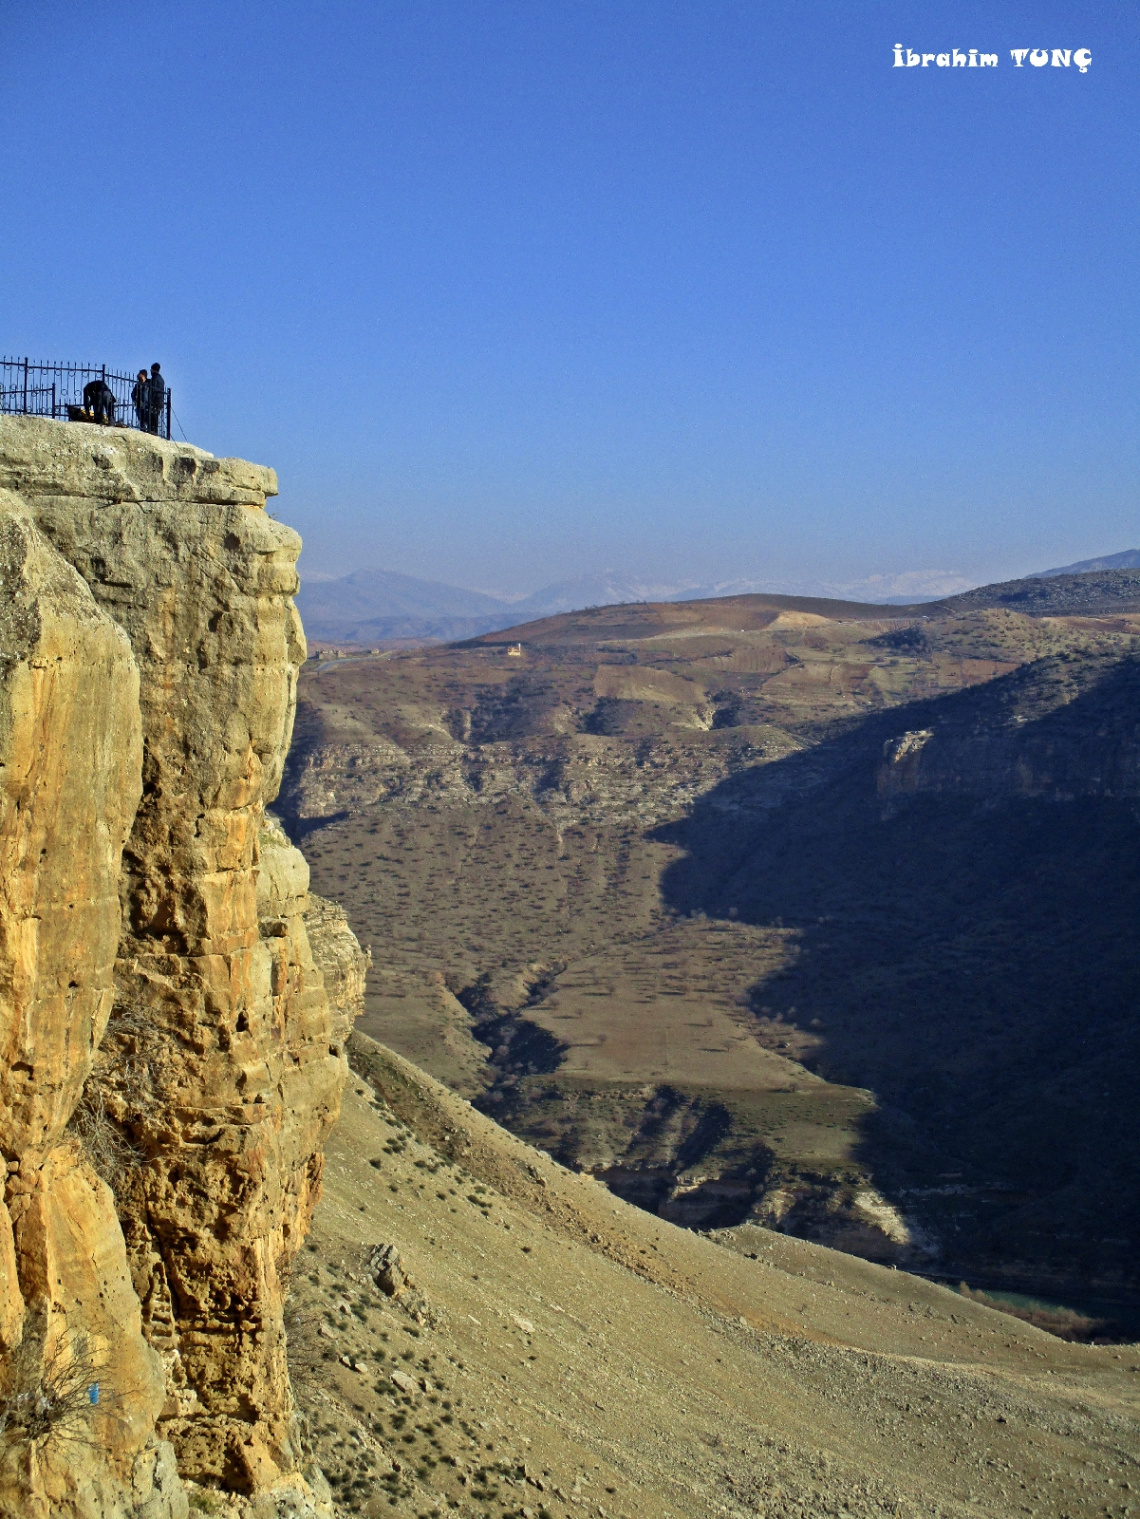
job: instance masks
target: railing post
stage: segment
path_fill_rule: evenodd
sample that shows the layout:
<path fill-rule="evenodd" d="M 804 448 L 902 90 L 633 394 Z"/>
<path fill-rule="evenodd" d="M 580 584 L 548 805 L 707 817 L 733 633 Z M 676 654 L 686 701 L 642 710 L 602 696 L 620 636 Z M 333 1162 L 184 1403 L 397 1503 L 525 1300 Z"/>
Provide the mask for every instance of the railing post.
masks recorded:
<path fill-rule="evenodd" d="M 169 441 L 171 437 L 172 396 L 172 392 L 168 386 L 166 394 L 166 437 Z"/>
<path fill-rule="evenodd" d="M 56 383 L 53 379 L 52 388 L 52 418 L 56 420 L 57 414 L 57 394 Z"/>
<path fill-rule="evenodd" d="M 24 362 L 23 391 L 23 413 L 27 415 L 28 395 L 28 373 L 29 361 L 26 355 Z"/>

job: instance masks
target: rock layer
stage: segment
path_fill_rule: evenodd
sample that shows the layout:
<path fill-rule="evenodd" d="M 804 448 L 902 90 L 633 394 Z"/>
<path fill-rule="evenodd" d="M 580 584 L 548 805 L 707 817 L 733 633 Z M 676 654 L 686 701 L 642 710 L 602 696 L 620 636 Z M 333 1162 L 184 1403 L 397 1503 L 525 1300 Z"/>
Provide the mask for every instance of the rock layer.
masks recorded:
<path fill-rule="evenodd" d="M 52 1198 L 67 1198 L 66 1217 L 84 1218 L 83 1186 L 107 1215 L 91 1229 L 116 1236 L 109 1193 L 71 1143 L 57 1144 L 95 1059 L 76 1130 L 114 1186 L 134 1291 L 115 1311 L 142 1327 L 166 1372 L 139 1341 L 153 1384 L 149 1398 L 124 1397 L 145 1440 L 153 1426 L 174 1444 L 183 1475 L 237 1494 L 287 1487 L 307 1505 L 287 1373 L 282 1316 L 285 1277 L 319 1193 L 322 1142 L 337 1114 L 345 1076 L 343 1008 L 335 1020 L 306 936 L 307 868 L 278 829 L 263 830 L 265 804 L 276 794 L 290 737 L 303 638 L 293 603 L 300 539 L 263 510 L 276 485 L 270 470 L 125 432 L 17 418 L 0 421 L 0 483 L 22 496 L 12 510 L 13 540 L 32 544 L 83 612 L 71 681 L 87 701 L 69 700 L 66 672 L 44 685 L 43 712 L 28 703 L 29 677 L 9 665 L 10 704 L 29 708 L 7 741 L 16 759 L 2 773 L 9 788 L 19 785 L 18 752 L 43 731 L 38 773 L 22 780 L 35 805 L 5 795 L 4 949 L 14 989 L 0 1082 L 5 1129 L 36 1157 L 53 1156 Z M 29 961 L 27 921 L 39 878 L 31 866 L 36 830 L 68 857 L 56 873 L 83 902 L 57 904 L 84 923 L 64 941 L 78 965 Z M 30 1063 L 20 1050 L 38 996 L 56 1043 Z M 0 1332 L 12 1334 L 22 1309 L 11 1292 L 0 1310 Z M 351 1001 L 352 945 L 342 945 L 346 994 Z M 0 1279 L 12 1267 L 0 1227 Z M 86 1253 L 92 1284 L 103 1275 Z"/>

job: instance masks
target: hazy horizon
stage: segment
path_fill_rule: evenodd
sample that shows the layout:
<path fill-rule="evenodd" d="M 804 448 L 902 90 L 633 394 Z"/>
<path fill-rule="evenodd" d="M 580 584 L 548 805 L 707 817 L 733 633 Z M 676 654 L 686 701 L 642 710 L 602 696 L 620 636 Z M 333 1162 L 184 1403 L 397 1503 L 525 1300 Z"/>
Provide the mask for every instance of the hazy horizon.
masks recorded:
<path fill-rule="evenodd" d="M 868 601 L 905 596 L 916 601 L 941 598 L 994 581 L 975 581 L 948 570 L 912 570 L 890 575 L 872 575 L 857 579 L 832 581 L 810 579 L 763 582 L 755 588 L 774 594 L 825 596 L 849 596 Z M 733 594 L 735 588 L 750 582 L 762 582 L 763 578 L 738 575 L 711 582 L 683 579 L 679 581 L 653 581 L 611 565 L 582 575 L 538 583 L 523 590 L 504 591 L 498 588 L 446 580 L 438 576 L 406 576 L 409 580 L 491 597 L 507 605 L 524 602 L 559 585 L 611 580 L 636 589 L 639 599 L 665 599 L 687 590 L 706 593 L 713 587 L 724 586 L 723 595 Z M 301 561 L 301 581 L 316 585 L 330 584 L 359 574 L 407 575 L 386 565 L 358 565 L 341 573 L 308 570 Z M 1012 579 L 1057 572 L 1070 566 L 1040 566 L 1003 578 Z M 1140 550 L 1121 549 L 1088 558 L 1106 558 L 1127 554 L 1140 554 Z"/>
<path fill-rule="evenodd" d="M 312 570 L 306 563 L 308 555 L 304 553 L 300 566 L 302 579 L 314 584 L 336 581 L 358 573 L 392 573 L 493 597 L 507 603 L 523 601 L 552 585 L 573 581 L 614 579 L 640 584 L 648 591 L 657 590 L 664 596 L 685 589 L 747 581 L 764 581 L 766 588 L 774 592 L 788 586 L 790 594 L 811 594 L 803 586 L 829 586 L 835 589 L 873 588 L 878 585 L 890 586 L 885 594 L 901 594 L 905 586 L 934 596 L 949 594 L 977 583 L 951 570 L 930 569 L 901 571 L 894 574 L 875 574 L 853 579 L 826 580 L 808 575 L 797 580 L 739 573 L 701 580 L 690 577 L 654 577 L 641 574 L 635 569 L 612 565 L 584 568 L 580 574 L 544 579 L 533 575 L 523 589 L 513 586 L 506 588 L 485 584 L 475 584 L 430 573 L 418 575 L 380 563 L 357 564 L 337 571 Z"/>

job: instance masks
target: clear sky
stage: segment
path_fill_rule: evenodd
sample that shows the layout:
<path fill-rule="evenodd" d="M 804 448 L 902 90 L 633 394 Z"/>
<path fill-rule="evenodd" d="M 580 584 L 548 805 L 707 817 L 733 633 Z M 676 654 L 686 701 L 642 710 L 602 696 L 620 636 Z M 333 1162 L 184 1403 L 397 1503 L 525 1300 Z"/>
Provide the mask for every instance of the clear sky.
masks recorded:
<path fill-rule="evenodd" d="M 938 567 L 987 580 L 1137 545 L 1139 40 L 1135 4 L 776 0 L 125 0 L 11 0 L 1 7 L 0 345 L 6 352 L 136 367 L 160 359 L 190 441 L 276 466 L 282 484 L 277 513 L 305 534 L 307 567 L 333 573 L 369 565 L 510 593 L 606 567 L 663 579 L 840 578 Z M 922 52 L 975 48 L 1000 54 L 998 68 L 892 67 L 895 42 Z M 1090 48 L 1091 68 L 1013 66 L 1013 47 Z"/>

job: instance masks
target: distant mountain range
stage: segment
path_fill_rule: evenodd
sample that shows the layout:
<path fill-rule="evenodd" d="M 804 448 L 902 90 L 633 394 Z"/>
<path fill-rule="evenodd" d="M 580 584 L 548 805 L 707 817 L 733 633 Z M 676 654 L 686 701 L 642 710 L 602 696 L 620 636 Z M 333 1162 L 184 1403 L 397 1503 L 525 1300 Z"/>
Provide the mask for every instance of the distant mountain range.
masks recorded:
<path fill-rule="evenodd" d="M 720 593 L 644 581 L 607 573 L 554 583 L 529 596 L 513 600 L 386 571 L 363 569 L 336 580 L 304 580 L 297 600 L 309 639 L 383 645 L 389 643 L 447 641 L 471 637 L 547 616 L 592 606 Z"/>
<path fill-rule="evenodd" d="M 304 576 L 297 600 L 310 641 L 382 646 L 458 641 L 561 613 L 592 607 L 648 601 L 680 601 L 748 594 L 775 594 L 849 599 L 887 605 L 906 605 L 943 599 L 971 589 L 971 581 L 951 571 L 923 570 L 843 582 L 738 579 L 711 584 L 650 582 L 608 571 L 551 584 L 522 599 L 511 600 L 447 584 L 376 569 L 362 569 L 334 580 Z M 1027 578 L 1044 578 L 1102 570 L 1140 567 L 1140 549 L 1039 572 Z"/>
<path fill-rule="evenodd" d="M 545 616 L 589 606 L 662 598 L 678 587 L 650 584 L 608 574 L 557 583 L 521 600 L 510 600 L 441 583 L 374 569 L 363 569 L 336 580 L 304 580 L 297 600 L 309 639 L 372 644 L 447 641 L 471 637 Z"/>

